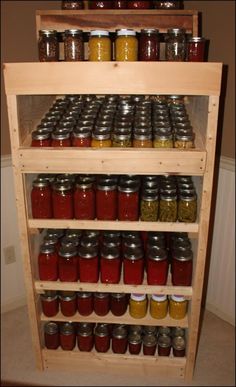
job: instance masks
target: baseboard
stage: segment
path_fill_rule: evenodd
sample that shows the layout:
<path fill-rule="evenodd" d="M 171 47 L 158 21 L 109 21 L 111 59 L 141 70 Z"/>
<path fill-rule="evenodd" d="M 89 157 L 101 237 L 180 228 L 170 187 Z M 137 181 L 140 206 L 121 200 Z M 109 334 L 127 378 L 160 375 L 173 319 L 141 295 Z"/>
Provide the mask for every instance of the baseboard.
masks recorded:
<path fill-rule="evenodd" d="M 1 314 L 3 314 L 11 311 L 24 306 L 27 304 L 26 297 L 20 297 L 10 302 L 4 303 L 6 304 L 1 304 Z"/>
<path fill-rule="evenodd" d="M 216 315 L 218 317 L 232 325 L 235 326 L 235 318 L 234 316 L 230 316 L 226 314 L 219 309 L 215 306 L 209 303 L 206 303 L 205 305 L 205 309 Z"/>

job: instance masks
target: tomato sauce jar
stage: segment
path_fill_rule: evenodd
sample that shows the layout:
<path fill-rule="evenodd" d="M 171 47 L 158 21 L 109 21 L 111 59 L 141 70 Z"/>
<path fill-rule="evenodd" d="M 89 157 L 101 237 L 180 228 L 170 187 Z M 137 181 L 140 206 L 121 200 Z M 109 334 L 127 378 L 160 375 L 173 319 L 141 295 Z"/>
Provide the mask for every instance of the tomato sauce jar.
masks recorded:
<path fill-rule="evenodd" d="M 44 324 L 44 335 L 45 347 L 48 349 L 56 349 L 59 347 L 60 343 L 59 329 L 57 323 L 53 322 L 49 322 Z"/>
<path fill-rule="evenodd" d="M 100 268 L 101 272 L 101 282 L 104 283 L 108 283 L 112 284 L 119 283 L 120 279 L 121 269 L 121 264 L 120 253 L 119 248 L 113 247 L 103 247 L 101 250 Z"/>
<path fill-rule="evenodd" d="M 80 282 L 85 282 L 94 283 L 98 282 L 99 276 L 98 256 L 98 252 L 96 247 L 90 247 L 80 246 L 78 251 L 79 259 L 79 268 Z"/>
<path fill-rule="evenodd" d="M 127 309 L 127 295 L 124 293 L 111 293 L 110 298 L 110 309 L 112 314 L 116 316 L 121 316 L 125 314 Z"/>
<path fill-rule="evenodd" d="M 77 308 L 76 297 L 76 293 L 74 292 L 66 291 L 62 291 L 59 296 L 60 302 L 60 306 L 61 312 L 64 316 L 69 317 L 73 316 L 76 314 Z"/>
<path fill-rule="evenodd" d="M 53 203 L 53 217 L 56 219 L 73 219 L 74 215 L 73 200 L 73 195 L 72 184 L 69 182 L 61 183 L 56 181 L 53 185 L 52 201 Z"/>
<path fill-rule="evenodd" d="M 93 294 L 90 292 L 78 292 L 77 295 L 77 306 L 79 314 L 83 316 L 87 316 L 91 314 L 93 311 Z"/>
<path fill-rule="evenodd" d="M 90 352 L 92 350 L 94 343 L 93 329 L 91 325 L 92 324 L 80 324 L 77 331 L 77 337 L 78 347 L 80 351 Z"/>
<path fill-rule="evenodd" d="M 31 147 L 50 147 L 51 145 L 51 136 L 50 132 L 44 131 L 42 132 L 37 130 L 32 132 L 32 136 Z"/>
<path fill-rule="evenodd" d="M 55 250 L 54 246 L 42 245 L 41 244 L 40 251 L 38 258 L 38 261 L 39 277 L 41 281 L 56 281 L 58 278 L 58 256 Z"/>
<path fill-rule="evenodd" d="M 42 310 L 44 315 L 48 317 L 52 317 L 56 315 L 58 313 L 59 309 L 59 304 L 58 295 L 56 291 L 45 291 L 45 293 L 40 296 L 41 300 Z"/>
<path fill-rule="evenodd" d="M 60 281 L 67 282 L 73 282 L 78 281 L 78 262 L 77 249 L 74 245 L 70 247 L 61 247 L 58 254 L 59 256 L 59 277 Z"/>
<path fill-rule="evenodd" d="M 155 355 L 157 344 L 157 337 L 155 335 L 151 334 L 145 334 L 147 335 L 143 336 L 143 353 L 144 355 L 153 356 Z"/>
<path fill-rule="evenodd" d="M 168 259 L 166 251 L 163 249 L 155 247 L 148 249 L 147 255 L 147 259 L 146 263 L 147 267 L 147 283 L 150 285 L 166 285 L 168 272 Z"/>
<path fill-rule="evenodd" d="M 97 185 L 96 194 L 96 216 L 98 220 L 116 220 L 117 218 L 117 186 L 113 182 L 109 183 L 105 182 L 104 183 L 100 182 L 101 183 Z"/>
<path fill-rule="evenodd" d="M 95 194 L 92 183 L 79 182 L 76 184 L 76 188 L 74 194 L 74 215 L 76 219 L 87 220 L 93 220 L 95 217 Z"/>
<path fill-rule="evenodd" d="M 31 200 L 32 216 L 33 218 L 44 219 L 48 219 L 52 218 L 52 192 L 50 184 L 46 179 L 37 179 L 33 181 L 33 187 L 31 191 Z"/>
<path fill-rule="evenodd" d="M 102 352 L 104 353 L 108 351 L 110 346 L 110 338 L 109 331 L 107 326 L 102 324 L 98 324 L 95 329 L 94 334 L 95 348 L 97 352 Z"/>
<path fill-rule="evenodd" d="M 130 354 L 134 355 L 138 355 L 140 353 L 142 344 L 142 339 L 140 334 L 136 332 L 132 332 L 134 333 L 129 333 L 128 340 L 128 346 Z"/>
<path fill-rule="evenodd" d="M 71 147 L 71 141 L 70 134 L 68 131 L 64 131 L 58 130 L 54 132 L 53 132 L 51 136 L 52 136 L 51 146 L 54 147 Z"/>
<path fill-rule="evenodd" d="M 75 330 L 73 324 L 69 322 L 65 322 L 60 325 L 60 344 L 62 349 L 64 350 L 68 350 L 70 351 L 74 349 L 76 343 L 76 339 Z"/>
<path fill-rule="evenodd" d="M 118 186 L 118 220 L 123 221 L 137 221 L 139 217 L 139 185 L 132 181 L 123 183 Z"/>
<path fill-rule="evenodd" d="M 191 250 L 189 249 L 175 249 L 177 250 L 172 250 L 172 284 L 175 286 L 191 286 L 192 280 L 193 258 L 193 254 Z"/>
<path fill-rule="evenodd" d="M 117 326 L 119 327 L 115 327 L 112 332 L 112 349 L 114 353 L 124 354 L 126 352 L 128 343 L 127 335 L 127 331 L 125 327 L 123 326 Z"/>
<path fill-rule="evenodd" d="M 159 54 L 160 50 L 159 45 L 160 45 L 159 40 L 159 30 L 155 29 L 141 29 L 141 33 L 139 41 L 139 60 L 142 61 L 158 61 L 159 59 Z"/>
<path fill-rule="evenodd" d="M 165 335 L 159 335 L 158 340 L 158 355 L 161 356 L 168 356 L 170 355 L 171 347 L 171 338 L 169 336 Z"/>
<path fill-rule="evenodd" d="M 123 269 L 124 284 L 138 285 L 142 284 L 143 280 L 144 270 L 144 265 L 143 252 L 141 248 L 129 248 L 124 252 Z"/>
<path fill-rule="evenodd" d="M 110 298 L 109 293 L 105 293 L 97 292 L 95 293 L 94 294 L 94 311 L 97 315 L 102 316 L 104 316 L 108 314 L 110 309 Z"/>

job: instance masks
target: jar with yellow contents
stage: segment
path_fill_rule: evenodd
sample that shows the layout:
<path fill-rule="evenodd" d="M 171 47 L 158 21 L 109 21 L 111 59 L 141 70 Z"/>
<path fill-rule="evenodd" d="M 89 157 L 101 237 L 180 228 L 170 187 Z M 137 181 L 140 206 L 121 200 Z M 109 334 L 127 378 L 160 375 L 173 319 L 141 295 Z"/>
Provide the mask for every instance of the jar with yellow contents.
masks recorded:
<path fill-rule="evenodd" d="M 130 295 L 129 308 L 129 312 L 132 317 L 136 319 L 142 318 L 145 317 L 145 316 L 147 312 L 147 296 L 144 294 L 132 294 Z"/>
<path fill-rule="evenodd" d="M 174 319 L 183 319 L 186 315 L 188 306 L 188 302 L 185 297 L 177 295 L 171 295 L 169 301 L 169 315 Z"/>
<path fill-rule="evenodd" d="M 150 314 L 153 318 L 158 319 L 162 319 L 166 317 L 168 309 L 168 300 L 166 295 L 155 295 L 154 293 L 151 297 L 150 304 Z"/>
<path fill-rule="evenodd" d="M 88 42 L 89 53 L 89 61 L 111 61 L 111 55 L 112 49 L 111 40 L 109 36 L 109 32 L 105 30 L 94 30 L 90 32 L 89 43 Z"/>
<path fill-rule="evenodd" d="M 136 36 L 136 32 L 134 30 L 130 29 L 119 29 L 121 30 L 117 30 L 117 37 L 115 43 L 115 60 L 118 61 L 137 61 L 138 59 L 138 40 Z"/>
<path fill-rule="evenodd" d="M 110 132 L 106 131 L 102 132 L 98 131 L 94 131 L 92 134 L 92 138 L 91 147 L 94 148 L 100 148 L 111 147 L 112 145 L 111 136 Z"/>

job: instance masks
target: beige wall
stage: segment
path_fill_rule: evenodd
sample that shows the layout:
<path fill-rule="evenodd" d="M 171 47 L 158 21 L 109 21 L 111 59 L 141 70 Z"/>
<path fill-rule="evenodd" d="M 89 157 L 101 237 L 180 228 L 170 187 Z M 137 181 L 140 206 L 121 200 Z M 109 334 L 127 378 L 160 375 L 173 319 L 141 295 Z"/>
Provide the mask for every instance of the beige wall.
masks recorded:
<path fill-rule="evenodd" d="M 222 135 L 221 155 L 234 158 L 235 154 L 234 144 L 235 142 L 235 121 L 234 117 L 235 95 L 235 41 L 234 37 L 235 15 L 235 1 L 222 1 L 185 1 L 185 9 L 195 9 L 202 13 L 202 36 L 210 39 L 209 54 L 208 61 L 221 61 L 226 65 L 227 75 L 227 86 L 222 89 L 222 94 L 226 93 L 226 98 L 222 102 L 221 113 L 219 123 L 219 130 Z M 40 9 L 60 9 L 61 5 L 61 1 L 1 1 L 2 10 L 1 15 L 1 32 L 2 62 L 25 62 L 37 60 L 37 52 L 35 22 L 35 10 Z M 10 147 L 6 109 L 6 105 L 2 79 L 1 80 L 2 99 L 1 130 L 1 142 L 2 154 L 10 154 Z"/>

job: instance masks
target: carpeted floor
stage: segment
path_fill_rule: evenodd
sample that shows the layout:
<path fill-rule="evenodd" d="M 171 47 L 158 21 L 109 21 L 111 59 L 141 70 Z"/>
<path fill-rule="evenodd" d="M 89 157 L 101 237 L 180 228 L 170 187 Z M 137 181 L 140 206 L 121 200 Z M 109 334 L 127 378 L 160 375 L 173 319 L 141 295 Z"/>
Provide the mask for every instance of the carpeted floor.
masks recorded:
<path fill-rule="evenodd" d="M 29 385 L 34 386 L 188 386 L 235 386 L 235 331 L 234 327 L 220 319 L 210 312 L 205 311 L 203 321 L 194 377 L 191 383 L 188 384 L 183 381 L 170 378 L 151 377 L 147 375 L 141 377 L 131 373 L 128 378 L 121 374 L 115 377 L 106 369 L 98 374 L 93 373 L 92 367 L 89 374 L 81 370 L 78 372 L 47 371 L 41 372 L 35 369 L 34 359 L 29 331 L 29 325 L 26 306 L 2 315 L 1 334 L 1 353 L 2 357 L 1 366 L 1 371 L 2 385 L 15 386 L 20 385 L 25 386 Z"/>

